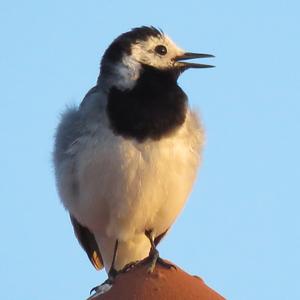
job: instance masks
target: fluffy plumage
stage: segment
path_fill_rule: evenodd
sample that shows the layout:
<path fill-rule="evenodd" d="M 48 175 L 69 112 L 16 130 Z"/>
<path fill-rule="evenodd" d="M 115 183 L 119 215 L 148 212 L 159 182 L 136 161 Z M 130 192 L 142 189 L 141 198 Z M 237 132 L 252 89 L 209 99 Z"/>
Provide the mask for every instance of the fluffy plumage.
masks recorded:
<path fill-rule="evenodd" d="M 177 84 L 177 78 L 181 72 L 175 65 L 173 58 L 185 53 L 161 32 L 153 28 L 143 27 L 122 35 L 113 42 L 104 55 L 101 65 L 101 72 L 96 86 L 88 92 L 79 108 L 70 108 L 63 114 L 57 130 L 54 152 L 54 161 L 57 186 L 62 201 L 71 216 L 76 234 L 95 267 L 100 268 L 103 263 L 107 271 L 110 269 L 115 241 L 120 240 L 115 265 L 116 270 L 120 270 L 128 263 L 145 258 L 149 254 L 150 244 L 145 234 L 145 230 L 152 230 L 157 243 L 173 223 L 181 210 L 190 192 L 195 179 L 203 141 L 203 132 L 197 116 L 188 106 L 187 97 Z M 167 46 L 168 52 L 164 57 L 154 52 L 155 46 L 161 44 Z"/>

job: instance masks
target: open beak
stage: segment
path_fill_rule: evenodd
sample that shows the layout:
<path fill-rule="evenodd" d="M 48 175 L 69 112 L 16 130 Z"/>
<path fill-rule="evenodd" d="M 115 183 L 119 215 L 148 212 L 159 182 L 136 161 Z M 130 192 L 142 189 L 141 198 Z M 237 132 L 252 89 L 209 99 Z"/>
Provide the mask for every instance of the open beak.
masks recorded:
<path fill-rule="evenodd" d="M 179 56 L 175 57 L 174 62 L 175 60 L 174 66 L 184 69 L 184 70 L 190 68 L 211 68 L 216 66 L 205 64 L 193 63 L 189 62 L 185 62 L 185 60 L 193 59 L 198 58 L 211 58 L 215 56 L 208 54 L 204 54 L 187 52 Z"/>

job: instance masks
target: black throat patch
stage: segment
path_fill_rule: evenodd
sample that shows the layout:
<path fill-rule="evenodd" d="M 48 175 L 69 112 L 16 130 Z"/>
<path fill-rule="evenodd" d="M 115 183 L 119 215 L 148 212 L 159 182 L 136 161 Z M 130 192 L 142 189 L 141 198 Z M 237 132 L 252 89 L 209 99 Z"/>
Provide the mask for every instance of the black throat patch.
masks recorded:
<path fill-rule="evenodd" d="M 178 75 L 172 71 L 163 71 L 147 66 L 143 66 L 143 71 L 134 88 L 130 90 L 122 91 L 113 86 L 108 94 L 107 112 L 110 122 L 111 127 L 115 134 L 130 138 L 134 138 L 140 142 L 148 138 L 157 140 L 164 136 L 171 134 L 175 130 L 184 123 L 187 109 L 187 96 L 177 84 L 177 79 Z"/>

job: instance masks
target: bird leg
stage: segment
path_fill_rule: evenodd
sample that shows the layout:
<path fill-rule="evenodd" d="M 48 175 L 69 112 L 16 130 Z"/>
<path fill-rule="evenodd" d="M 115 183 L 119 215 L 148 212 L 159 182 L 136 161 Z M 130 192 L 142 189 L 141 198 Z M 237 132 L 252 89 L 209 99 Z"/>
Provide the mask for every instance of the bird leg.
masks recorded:
<path fill-rule="evenodd" d="M 151 247 L 148 258 L 149 258 L 148 274 L 153 272 L 156 265 L 158 263 L 162 266 L 168 269 L 173 268 L 177 269 L 175 268 L 177 267 L 172 264 L 168 263 L 161 258 L 160 259 L 159 252 L 156 248 L 156 246 L 154 242 L 154 235 L 152 230 L 146 230 L 145 233 L 146 237 L 149 239 L 151 246 Z"/>
<path fill-rule="evenodd" d="M 115 267 L 115 260 L 117 255 L 118 245 L 118 239 L 117 239 L 115 244 L 113 256 L 111 267 L 108 274 L 108 280 L 110 280 L 112 284 L 114 280 L 118 273 L 119 272 L 115 269 L 114 265 Z"/>
<path fill-rule="evenodd" d="M 90 293 L 91 295 L 94 291 L 96 293 L 87 299 L 87 300 L 92 299 L 95 295 L 99 295 L 104 293 L 109 290 L 114 282 L 115 278 L 118 274 L 118 272 L 115 268 L 114 266 L 115 264 L 115 260 L 117 255 L 118 245 L 118 238 L 115 243 L 114 249 L 112 262 L 111 267 L 108 273 L 108 279 L 102 283 L 102 284 L 91 289 Z"/>

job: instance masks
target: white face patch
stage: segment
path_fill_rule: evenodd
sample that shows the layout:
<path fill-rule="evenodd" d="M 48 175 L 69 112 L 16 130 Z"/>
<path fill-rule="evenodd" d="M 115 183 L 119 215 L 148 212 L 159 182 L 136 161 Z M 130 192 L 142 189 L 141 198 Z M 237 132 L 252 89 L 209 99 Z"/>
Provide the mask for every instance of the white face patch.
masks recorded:
<path fill-rule="evenodd" d="M 185 51 L 178 47 L 168 36 L 163 35 L 160 37 L 151 37 L 146 41 L 138 41 L 136 44 L 132 45 L 131 51 L 132 51 L 131 57 L 137 61 L 144 64 L 154 67 L 158 69 L 168 69 L 174 67 L 174 58 L 185 53 Z M 165 55 L 158 54 L 155 50 L 156 46 L 161 45 L 166 46 L 167 52 Z"/>
<path fill-rule="evenodd" d="M 131 90 L 135 85 L 140 75 L 142 64 L 151 66 L 155 68 L 163 70 L 174 68 L 174 58 L 185 53 L 185 51 L 178 47 L 168 36 L 163 35 L 156 37 L 151 36 L 145 41 L 138 41 L 131 46 L 131 55 L 124 54 L 121 61 L 115 64 L 110 64 L 111 73 L 106 78 L 102 78 L 102 83 L 107 91 L 112 86 L 116 87 L 120 90 Z M 155 51 L 155 47 L 162 45 L 168 50 L 165 55 L 160 54 Z"/>

